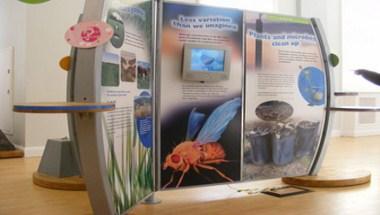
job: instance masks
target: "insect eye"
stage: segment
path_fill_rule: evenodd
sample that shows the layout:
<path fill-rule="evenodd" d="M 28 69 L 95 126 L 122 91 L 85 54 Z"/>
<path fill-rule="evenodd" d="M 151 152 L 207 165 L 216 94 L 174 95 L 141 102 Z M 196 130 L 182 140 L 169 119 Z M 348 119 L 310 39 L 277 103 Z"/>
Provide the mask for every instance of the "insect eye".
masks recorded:
<path fill-rule="evenodd" d="M 172 162 L 177 163 L 181 162 L 180 161 L 180 156 L 175 154 L 176 155 L 172 155 L 171 158 Z"/>

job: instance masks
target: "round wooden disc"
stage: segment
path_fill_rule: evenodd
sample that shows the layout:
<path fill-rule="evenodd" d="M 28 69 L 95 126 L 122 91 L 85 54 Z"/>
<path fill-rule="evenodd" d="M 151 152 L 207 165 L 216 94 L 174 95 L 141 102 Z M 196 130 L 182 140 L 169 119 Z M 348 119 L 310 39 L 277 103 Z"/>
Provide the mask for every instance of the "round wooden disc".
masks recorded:
<path fill-rule="evenodd" d="M 59 62 L 60 67 L 64 70 L 67 71 L 69 71 L 71 66 L 71 57 L 69 56 L 65 56 L 67 57 L 63 57 Z"/>
<path fill-rule="evenodd" d="M 61 178 L 54 177 L 46 175 L 41 173 L 35 172 L 33 175 L 33 183 L 36 185 L 46 188 L 60 190 L 70 190 L 75 191 L 86 190 L 85 184 L 83 178 L 77 176 Z"/>
<path fill-rule="evenodd" d="M 24 152 L 20 150 L 16 149 L 17 150 L 1 151 L 0 152 L 0 159 L 13 158 L 20 158 L 24 157 Z"/>
<path fill-rule="evenodd" d="M 282 177 L 282 181 L 287 184 L 299 186 L 312 187 L 342 187 L 358 185 L 364 184 L 370 182 L 371 177 L 371 173 L 369 171 L 361 170 L 354 170 L 350 171 L 344 170 L 337 170 L 331 169 L 322 171 L 316 176 L 287 177 L 283 178 Z"/>

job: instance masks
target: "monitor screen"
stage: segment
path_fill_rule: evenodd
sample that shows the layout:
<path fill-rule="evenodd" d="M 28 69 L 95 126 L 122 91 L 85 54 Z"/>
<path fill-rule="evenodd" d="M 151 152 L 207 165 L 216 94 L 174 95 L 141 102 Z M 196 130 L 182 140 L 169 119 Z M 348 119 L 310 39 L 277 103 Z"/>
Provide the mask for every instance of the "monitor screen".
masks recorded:
<path fill-rule="evenodd" d="M 197 71 L 197 72 L 201 71 L 214 73 L 215 72 L 224 72 L 225 58 L 225 51 L 223 50 L 210 49 L 202 48 L 192 48 L 191 51 L 191 71 Z"/>
<path fill-rule="evenodd" d="M 231 56 L 231 51 L 230 47 L 223 46 L 219 45 L 201 44 L 185 44 L 184 49 L 182 67 L 182 76 L 183 80 L 188 81 L 213 82 L 229 80 Z"/>

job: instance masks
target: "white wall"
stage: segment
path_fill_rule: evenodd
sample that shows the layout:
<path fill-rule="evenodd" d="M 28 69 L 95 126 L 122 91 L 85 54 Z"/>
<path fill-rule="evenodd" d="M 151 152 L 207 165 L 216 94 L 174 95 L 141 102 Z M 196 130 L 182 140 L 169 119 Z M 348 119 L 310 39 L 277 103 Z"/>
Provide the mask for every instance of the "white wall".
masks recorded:
<path fill-rule="evenodd" d="M 181 0 L 181 2 L 190 3 L 197 3 L 200 1 L 198 0 Z"/>
<path fill-rule="evenodd" d="M 14 55 L 14 81 L 13 98 L 16 103 L 20 103 L 25 101 L 25 91 L 26 51 L 26 13 L 27 9 L 26 6 L 18 1 L 12 0 L 0 0 L 0 48 L 5 48 L 11 46 L 13 46 L 15 50 Z M 25 116 L 21 114 L 14 114 L 14 132 L 12 140 L 15 144 L 23 146 L 25 143 Z"/>
<path fill-rule="evenodd" d="M 235 8 L 253 11 L 264 12 L 276 12 L 275 3 L 278 0 L 264 0 L 266 1 L 260 0 L 209 0 L 198 0 L 201 4 L 217 6 L 222 7 Z"/>
<path fill-rule="evenodd" d="M 297 0 L 275 0 L 275 3 L 278 13 L 283 14 L 295 16 L 297 15 Z"/>
<path fill-rule="evenodd" d="M 375 112 L 343 112 L 342 115 L 342 123 L 343 121 L 341 128 L 339 132 L 340 136 L 351 136 L 355 137 L 360 136 L 365 136 L 380 135 L 380 117 L 379 113 Z M 339 104 L 345 106 L 370 106 L 379 107 L 380 103 L 380 96 L 378 93 L 362 92 L 355 96 L 343 96 L 338 99 Z"/>
<path fill-rule="evenodd" d="M 225 1 L 217 0 L 198 0 L 199 3 L 209 5 L 219 6 L 223 7 L 236 8 L 246 10 L 261 12 L 266 12 L 277 13 L 295 16 L 297 13 L 296 0 L 264 0 L 266 1 L 260 0 L 223 0 Z M 194 2 L 197 0 L 181 0 L 181 2 Z"/>
<path fill-rule="evenodd" d="M 380 87 L 367 81 L 366 79 L 361 78 L 354 74 L 353 70 L 360 69 L 367 69 L 380 72 L 379 54 L 378 53 L 380 45 L 379 35 L 380 33 L 379 23 L 380 17 L 380 5 L 378 0 L 363 0 L 359 1 L 355 0 L 342 0 L 343 9 L 342 13 L 343 25 L 343 54 L 343 70 L 345 73 L 343 81 L 343 86 L 345 90 L 364 92 L 380 92 Z"/>
<path fill-rule="evenodd" d="M 35 5 L 27 7 L 27 41 L 26 56 L 27 54 L 26 65 L 27 69 L 25 82 L 26 86 L 26 102 L 53 101 L 66 101 L 66 81 L 67 73 L 59 68 L 58 63 L 61 58 L 70 54 L 70 46 L 64 41 L 64 35 L 69 26 L 76 23 L 80 14 L 83 10 L 84 4 L 84 0 L 53 0 L 45 4 Z M 43 146 L 48 138 L 58 138 L 68 136 L 67 120 L 65 114 L 55 114 L 41 115 L 28 114 L 26 117 L 26 146 L 30 147 Z"/>
<path fill-rule="evenodd" d="M 85 0 L 52 0 L 44 4 L 32 5 L 27 5 L 15 0 L 0 0 L 0 48 L 11 46 L 15 46 L 15 57 L 14 98 L 14 103 L 50 101 L 65 101 L 66 97 L 66 78 L 67 74 L 59 68 L 58 63 L 63 56 L 69 55 L 70 51 L 70 47 L 63 39 L 65 32 L 69 26 L 77 22 L 78 17 L 83 10 Z M 56 138 L 68 135 L 67 123 L 65 115 L 34 115 L 14 114 L 14 143 L 25 148 L 27 154 L 29 149 L 39 149 L 41 152 L 48 138 Z"/>
<path fill-rule="evenodd" d="M 319 18 L 321 22 L 328 41 L 330 52 L 334 53 L 341 57 L 342 55 L 342 45 L 341 12 L 341 0 L 320 0 L 316 1 L 312 0 L 300 0 L 300 7 L 301 16 L 306 17 L 312 17 Z M 336 91 L 341 91 L 341 64 L 336 68 L 334 70 L 334 74 Z"/>
<path fill-rule="evenodd" d="M 0 130 L 7 135 L 13 136 L 13 110 L 12 112 L 13 106 L 13 75 L 14 71 L 13 66 L 13 60 L 14 54 L 13 47 L 8 47 L 6 48 L 0 48 L 0 111 Z"/>
<path fill-rule="evenodd" d="M 319 18 L 321 22 L 328 41 L 329 48 L 331 53 L 336 53 L 341 59 L 342 53 L 342 46 L 341 11 L 341 0 L 320 0 L 316 1 L 310 0 L 300 0 L 300 8 L 301 16 L 306 17 L 312 17 Z M 335 91 L 341 91 L 342 87 L 342 73 L 341 64 L 333 70 L 333 75 L 334 81 Z M 333 135 L 339 135 L 342 125 L 343 116 L 341 112 L 334 115 Z"/>

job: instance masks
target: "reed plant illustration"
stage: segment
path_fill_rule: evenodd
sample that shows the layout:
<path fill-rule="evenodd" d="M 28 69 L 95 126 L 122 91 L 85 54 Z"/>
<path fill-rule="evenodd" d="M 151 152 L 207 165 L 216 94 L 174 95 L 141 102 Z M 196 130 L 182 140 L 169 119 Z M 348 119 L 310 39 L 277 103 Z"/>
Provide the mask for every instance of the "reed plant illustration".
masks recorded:
<path fill-rule="evenodd" d="M 153 191 L 153 158 L 152 149 L 144 147 L 141 143 L 136 129 L 133 123 L 125 123 L 130 126 L 122 128 L 121 140 L 116 143 L 113 128 L 108 129 L 104 119 L 103 120 L 107 135 L 108 149 L 108 153 L 106 150 L 107 158 L 107 172 L 110 185 L 117 214 L 121 214 L 135 205 L 139 201 L 140 201 Z M 116 144 L 121 144 L 121 146 L 116 147 Z M 121 148 L 121 150 L 116 150 L 116 148 Z"/>
<path fill-rule="evenodd" d="M 152 147 L 145 147 L 141 141 L 136 126 L 136 122 L 133 116 L 122 119 L 122 123 L 116 122 L 112 125 L 112 120 L 107 122 L 106 118 L 110 113 L 103 114 L 103 127 L 105 130 L 106 138 L 104 138 L 106 163 L 107 173 L 117 214 L 121 214 L 152 193 L 154 184 L 153 171 L 153 154 Z M 143 0 L 139 3 L 124 7 L 118 9 L 124 22 L 131 26 L 140 33 L 148 50 L 147 54 L 149 57 L 152 44 L 152 19 L 151 21 L 152 7 L 151 1 Z"/>

